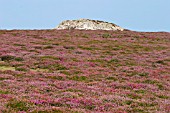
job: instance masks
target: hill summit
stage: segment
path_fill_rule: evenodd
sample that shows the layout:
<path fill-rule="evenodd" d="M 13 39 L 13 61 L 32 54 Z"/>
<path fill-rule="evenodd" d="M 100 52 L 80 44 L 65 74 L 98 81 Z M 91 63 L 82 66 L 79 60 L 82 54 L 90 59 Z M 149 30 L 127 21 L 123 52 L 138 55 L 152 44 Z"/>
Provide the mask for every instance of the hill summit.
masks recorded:
<path fill-rule="evenodd" d="M 58 25 L 55 29 L 73 29 L 88 30 L 110 30 L 119 31 L 123 31 L 124 29 L 119 26 L 112 23 L 102 21 L 96 20 L 84 19 L 81 19 L 77 20 L 68 20 L 64 21 Z"/>

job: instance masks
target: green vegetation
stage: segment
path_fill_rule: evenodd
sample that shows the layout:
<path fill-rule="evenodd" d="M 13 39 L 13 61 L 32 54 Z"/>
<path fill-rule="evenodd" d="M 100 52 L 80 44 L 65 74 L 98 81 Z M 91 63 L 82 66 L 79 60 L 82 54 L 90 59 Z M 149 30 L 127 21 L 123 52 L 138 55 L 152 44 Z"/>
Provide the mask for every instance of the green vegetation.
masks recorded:
<path fill-rule="evenodd" d="M 111 38 L 112 36 L 110 34 L 106 33 L 101 36 L 104 38 Z"/>
<path fill-rule="evenodd" d="M 59 60 L 59 58 L 54 56 L 42 56 L 41 59 L 48 59 Z"/>
<path fill-rule="evenodd" d="M 16 57 L 15 60 L 16 61 L 24 61 L 24 59 L 20 57 Z"/>
<path fill-rule="evenodd" d="M 86 81 L 87 79 L 87 77 L 85 76 L 80 76 L 74 75 L 76 76 L 67 77 L 71 80 L 78 81 Z"/>
<path fill-rule="evenodd" d="M 63 80 L 65 79 L 61 76 L 48 76 L 47 78 L 59 80 Z"/>
<path fill-rule="evenodd" d="M 15 70 L 18 71 L 25 71 L 26 73 L 27 69 L 20 67 L 16 67 Z"/>
<path fill-rule="evenodd" d="M 2 61 L 9 61 L 13 60 L 18 61 L 24 61 L 24 59 L 20 57 L 17 57 L 9 55 L 4 55 L 6 56 L 1 56 L 0 59 Z"/>
<path fill-rule="evenodd" d="M 149 75 L 150 74 L 145 72 L 143 73 L 139 73 L 138 75 L 142 77 L 145 77 Z"/>
<path fill-rule="evenodd" d="M 108 77 L 105 79 L 113 81 L 111 80 L 116 81 L 119 80 L 115 77 Z"/>
<path fill-rule="evenodd" d="M 120 61 L 117 59 L 112 59 L 107 63 L 116 63 Z"/>
<path fill-rule="evenodd" d="M 9 108 L 11 108 L 18 111 L 28 111 L 31 107 L 32 105 L 29 103 L 22 101 L 13 100 L 9 102 L 9 104 L 8 102 L 6 106 Z"/>
<path fill-rule="evenodd" d="M 136 94 L 128 94 L 127 96 L 132 99 L 141 99 L 142 97 Z"/>
<path fill-rule="evenodd" d="M 52 71 L 62 70 L 66 70 L 68 69 L 64 66 L 60 64 L 53 64 L 46 66 L 42 67 L 42 69 L 48 69 L 49 71 L 53 70 Z"/>
<path fill-rule="evenodd" d="M 73 46 L 62 46 L 66 49 L 69 49 L 74 50 L 76 48 Z"/>
<path fill-rule="evenodd" d="M 65 113 L 63 111 L 59 110 L 38 110 L 34 111 L 29 113 Z"/>
<path fill-rule="evenodd" d="M 94 48 L 90 47 L 78 46 L 80 48 L 84 50 L 94 50 L 92 49 Z"/>
<path fill-rule="evenodd" d="M 0 90 L 0 94 L 9 94 L 11 92 L 7 91 Z"/>
<path fill-rule="evenodd" d="M 45 46 L 44 49 L 52 49 L 54 47 L 50 45 L 47 46 Z"/>
<path fill-rule="evenodd" d="M 5 55 L 7 56 L 1 56 L 0 59 L 3 61 L 8 61 L 16 59 L 14 58 L 16 57 L 9 55 Z"/>

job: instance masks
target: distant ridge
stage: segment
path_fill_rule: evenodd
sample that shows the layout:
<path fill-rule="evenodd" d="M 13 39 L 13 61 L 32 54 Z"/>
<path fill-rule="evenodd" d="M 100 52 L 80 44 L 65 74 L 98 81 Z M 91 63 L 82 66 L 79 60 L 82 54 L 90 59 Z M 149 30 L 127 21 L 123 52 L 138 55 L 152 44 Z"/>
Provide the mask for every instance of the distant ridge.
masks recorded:
<path fill-rule="evenodd" d="M 68 20 L 64 21 L 58 25 L 55 29 L 73 29 L 88 30 L 108 30 L 119 31 L 123 31 L 124 29 L 117 25 L 112 23 L 102 21 L 96 20 L 84 19 L 81 19 L 77 20 Z"/>

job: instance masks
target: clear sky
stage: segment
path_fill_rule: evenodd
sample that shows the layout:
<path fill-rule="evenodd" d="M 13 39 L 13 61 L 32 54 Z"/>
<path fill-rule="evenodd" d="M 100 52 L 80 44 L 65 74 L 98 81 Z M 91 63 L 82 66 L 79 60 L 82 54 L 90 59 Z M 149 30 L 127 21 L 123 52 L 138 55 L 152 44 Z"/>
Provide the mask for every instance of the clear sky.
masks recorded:
<path fill-rule="evenodd" d="M 0 0 L 0 29 L 49 29 L 53 28 L 57 25 L 62 21 L 65 20 L 85 18 L 92 19 L 96 19 L 111 22 L 116 24 L 120 26 L 131 30 L 142 31 L 170 31 L 170 0 Z"/>

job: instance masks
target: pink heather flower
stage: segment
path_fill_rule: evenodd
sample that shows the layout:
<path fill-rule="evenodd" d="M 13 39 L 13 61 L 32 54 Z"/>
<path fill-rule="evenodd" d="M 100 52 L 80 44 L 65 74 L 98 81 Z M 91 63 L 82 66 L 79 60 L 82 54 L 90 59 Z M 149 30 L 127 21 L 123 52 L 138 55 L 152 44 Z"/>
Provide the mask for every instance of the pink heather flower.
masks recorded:
<path fill-rule="evenodd" d="M 27 113 L 24 111 L 20 111 L 17 113 Z"/>
<path fill-rule="evenodd" d="M 43 104 L 48 102 L 45 100 L 32 100 L 30 101 L 36 104 Z"/>
<path fill-rule="evenodd" d="M 136 89 L 145 88 L 146 86 L 142 84 L 134 84 L 131 83 L 127 85 L 129 86 L 133 89 Z"/>

